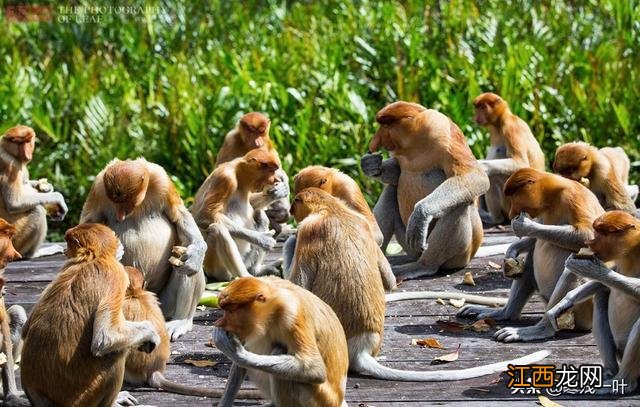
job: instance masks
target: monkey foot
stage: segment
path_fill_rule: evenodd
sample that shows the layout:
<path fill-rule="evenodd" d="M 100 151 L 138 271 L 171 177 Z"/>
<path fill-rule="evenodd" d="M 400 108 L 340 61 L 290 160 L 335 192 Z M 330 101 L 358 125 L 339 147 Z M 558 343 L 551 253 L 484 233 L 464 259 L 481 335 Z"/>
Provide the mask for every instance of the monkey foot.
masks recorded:
<path fill-rule="evenodd" d="M 540 340 L 554 337 L 555 331 L 544 321 L 542 321 L 534 326 L 526 327 L 507 327 L 501 329 L 494 334 L 494 339 L 498 341 L 507 343 L 512 342 L 524 342 Z"/>
<path fill-rule="evenodd" d="M 426 276 L 431 276 L 437 273 L 438 269 L 429 268 L 417 262 L 413 262 L 407 264 L 396 266 L 392 269 L 394 274 L 398 280 L 407 280 L 414 279 Z"/>
<path fill-rule="evenodd" d="M 484 306 L 467 305 L 460 309 L 461 310 L 457 313 L 457 317 L 464 318 L 470 318 L 478 320 L 487 318 L 491 318 L 497 321 L 506 320 L 511 319 L 504 313 L 503 309 L 496 309 Z"/>
<path fill-rule="evenodd" d="M 166 325 L 168 333 L 172 342 L 176 340 L 183 335 L 192 330 L 193 326 L 192 319 L 181 319 L 179 320 L 172 320 L 167 322 Z"/>
<path fill-rule="evenodd" d="M 139 404 L 136 398 L 132 396 L 129 392 L 125 391 L 120 391 L 122 392 L 119 392 L 116 400 L 114 404 L 114 407 L 134 406 Z"/>

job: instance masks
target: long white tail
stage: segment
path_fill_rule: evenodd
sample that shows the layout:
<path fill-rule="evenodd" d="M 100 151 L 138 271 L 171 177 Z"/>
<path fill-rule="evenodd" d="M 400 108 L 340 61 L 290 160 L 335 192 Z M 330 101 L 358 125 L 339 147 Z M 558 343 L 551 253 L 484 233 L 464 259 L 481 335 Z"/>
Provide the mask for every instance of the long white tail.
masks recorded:
<path fill-rule="evenodd" d="M 502 306 L 506 304 L 508 298 L 496 297 L 492 297 L 455 292 L 441 291 L 416 291 L 414 292 L 398 292 L 390 293 L 385 295 L 385 301 L 389 302 L 406 300 L 425 299 L 465 299 L 465 302 L 491 306 L 495 305 Z"/>
<path fill-rule="evenodd" d="M 358 373 L 371 376 L 375 378 L 382 379 L 400 381 L 432 382 L 441 381 L 453 381 L 473 378 L 500 372 L 507 370 L 507 365 L 523 365 L 535 363 L 547 357 L 550 353 L 548 350 L 542 350 L 520 358 L 472 368 L 456 370 L 416 371 L 408 371 L 389 368 L 378 363 L 370 354 L 363 350 L 351 362 L 350 368 Z"/>

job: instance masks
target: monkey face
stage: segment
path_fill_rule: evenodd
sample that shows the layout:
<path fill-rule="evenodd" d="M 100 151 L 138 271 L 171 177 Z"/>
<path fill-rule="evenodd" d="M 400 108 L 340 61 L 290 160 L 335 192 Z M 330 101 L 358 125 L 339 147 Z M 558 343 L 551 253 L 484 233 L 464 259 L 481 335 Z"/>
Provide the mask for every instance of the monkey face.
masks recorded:
<path fill-rule="evenodd" d="M 65 240 L 67 243 L 67 248 L 64 254 L 69 258 L 84 258 L 91 257 L 96 258 L 113 257 L 115 261 L 116 252 L 118 247 L 119 241 L 112 230 L 108 227 L 101 224 L 85 223 L 69 229 L 65 232 Z"/>
<path fill-rule="evenodd" d="M 474 120 L 479 125 L 485 126 L 496 122 L 499 117 L 499 109 L 495 109 L 504 102 L 498 95 L 490 92 L 479 95 L 473 102 L 475 110 Z"/>
<path fill-rule="evenodd" d="M 524 168 L 517 171 L 509 177 L 506 182 L 503 191 L 505 196 L 510 197 L 511 201 L 511 206 L 509 216 L 512 220 L 522 212 L 526 212 L 532 217 L 538 217 L 545 207 L 545 184 L 544 179 L 546 174 L 531 168 Z"/>
<path fill-rule="evenodd" d="M 256 148 L 260 148 L 265 145 L 270 126 L 270 120 L 263 114 L 257 112 L 253 112 L 245 115 L 240 119 L 239 128 L 245 146 L 251 149 Z"/>
<path fill-rule="evenodd" d="M 242 340 L 246 339 L 252 333 L 261 326 L 262 323 L 268 320 L 268 315 L 274 307 L 268 299 L 270 292 L 268 287 L 259 279 L 251 277 L 246 277 L 233 280 L 221 293 L 218 298 L 218 303 L 220 307 L 224 312 L 223 316 L 215 322 L 215 325 L 237 336 Z"/>
<path fill-rule="evenodd" d="M 584 143 L 570 143 L 559 147 L 556 152 L 555 158 L 553 164 L 553 171 L 567 178 L 578 181 L 589 176 L 592 166 L 592 161 L 590 157 L 588 145 Z"/>
<path fill-rule="evenodd" d="M 595 254 L 602 261 L 609 261 L 621 258 L 627 255 L 631 250 L 636 249 L 640 241 L 640 221 L 628 213 L 620 211 L 610 211 L 597 218 L 594 222 L 594 238 L 585 243 Z"/>
<path fill-rule="evenodd" d="M 414 139 L 422 134 L 419 117 L 426 109 L 422 105 L 400 101 L 391 104 L 380 110 L 376 116 L 376 121 L 381 125 L 369 144 L 369 152 L 376 152 L 381 146 L 391 153 L 402 154 L 405 148 L 409 148 L 417 143 Z"/>
<path fill-rule="evenodd" d="M 109 199 L 114 205 L 116 216 L 116 220 L 120 222 L 125 220 L 133 211 L 136 207 L 140 205 L 145 199 L 149 181 L 149 176 L 145 166 L 138 162 L 134 161 L 119 161 L 110 165 L 105 171 L 103 179 L 106 194 Z"/>
<path fill-rule="evenodd" d="M 4 269 L 8 263 L 14 260 L 20 259 L 21 255 L 17 251 L 13 245 L 11 240 L 15 233 L 15 229 L 13 225 L 0 218 L 0 269 Z"/>
<path fill-rule="evenodd" d="M 273 152 L 255 149 L 248 152 L 243 158 L 243 165 L 246 177 L 252 182 L 253 190 L 255 192 L 262 191 L 266 186 L 275 184 L 276 182 L 283 181 L 275 174 L 280 168 L 280 163 L 278 158 Z"/>
<path fill-rule="evenodd" d="M 3 137 L 3 147 L 15 158 L 22 162 L 28 162 L 32 160 L 33 153 L 35 146 L 35 133 L 32 128 L 25 126 L 17 126 L 8 130 Z"/>

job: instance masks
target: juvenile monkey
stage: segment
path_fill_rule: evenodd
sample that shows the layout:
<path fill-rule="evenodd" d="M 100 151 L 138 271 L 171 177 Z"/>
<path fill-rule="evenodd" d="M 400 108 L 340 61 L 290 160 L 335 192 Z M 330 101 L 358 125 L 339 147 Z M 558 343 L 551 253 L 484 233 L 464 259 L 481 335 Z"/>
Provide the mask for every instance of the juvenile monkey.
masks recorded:
<path fill-rule="evenodd" d="M 215 169 L 204 182 L 197 192 L 193 205 L 190 209 L 208 245 L 204 263 L 204 269 L 206 274 L 220 281 L 224 281 L 236 277 L 277 273 L 274 266 L 262 266 L 266 250 L 272 249 L 276 244 L 272 232 L 268 231 L 268 220 L 263 210 L 276 200 L 288 196 L 288 187 L 277 175 L 280 165 L 279 159 L 275 153 L 258 149 L 250 150 L 245 156 L 223 164 Z"/>
<path fill-rule="evenodd" d="M 374 235 L 375 239 L 378 244 L 382 244 L 383 237 L 374 215 L 366 201 L 358 185 L 352 178 L 338 170 L 321 166 L 308 166 L 300 171 L 294 178 L 294 195 L 307 188 L 312 187 L 319 188 L 342 200 L 352 209 L 364 216 L 368 221 Z"/>
<path fill-rule="evenodd" d="M 231 406 L 246 373 L 262 392 L 264 396 L 278 406 L 304 407 L 347 407 L 344 400 L 349 360 L 345 334 L 336 315 L 328 305 L 311 293 L 283 279 L 270 276 L 259 278 L 242 278 L 235 280 L 220 294 L 219 305 L 224 311 L 224 316 L 215 322 L 214 339 L 217 348 L 227 356 L 233 363 L 224 396 L 219 405 L 224 407 Z"/>
<path fill-rule="evenodd" d="M 519 359 L 462 370 L 432 371 L 408 371 L 393 369 L 380 365 L 374 357 L 380 352 L 384 330 L 385 300 L 380 269 L 389 265 L 381 250 L 376 243 L 365 219 L 350 209 L 340 200 L 317 188 L 308 188 L 297 194 L 292 205 L 292 213 L 298 224 L 298 238 L 290 274 L 290 280 L 315 294 L 334 310 L 345 331 L 349 352 L 350 369 L 359 373 L 381 379 L 407 381 L 443 381 L 467 379 L 505 370 L 508 364 L 526 364 L 540 360 L 548 355 L 547 351 L 538 352 Z"/>
<path fill-rule="evenodd" d="M 270 121 L 264 114 L 257 112 L 251 112 L 241 117 L 235 128 L 228 133 L 218 153 L 216 160 L 216 167 L 221 164 L 243 156 L 250 151 L 254 149 L 260 149 L 271 152 L 278 155 L 269 136 Z M 282 225 L 288 221 L 290 207 L 288 189 L 289 187 L 287 175 L 281 167 L 276 174 L 287 187 L 287 195 L 284 197 L 275 201 L 266 208 L 266 213 L 269 219 L 271 227 L 279 234 L 282 229 Z"/>
<path fill-rule="evenodd" d="M 640 376 L 640 260 L 640 220 L 629 214 L 621 211 L 612 211 L 604 214 L 594 221 L 595 238 L 585 243 L 595 256 L 573 255 L 567 259 L 564 279 L 569 274 L 575 274 L 591 280 L 568 293 L 565 297 L 547 312 L 547 316 L 554 325 L 558 316 L 578 303 L 592 297 L 595 306 L 593 324 L 593 331 L 605 370 L 605 378 L 609 377 L 602 388 L 597 389 L 598 394 L 609 394 L 612 390 L 612 379 L 623 380 L 626 384 L 625 393 L 630 393 L 637 389 Z M 616 271 L 607 267 L 604 262 L 615 261 Z"/>
<path fill-rule="evenodd" d="M 113 229 L 124 246 L 123 264 L 138 267 L 144 274 L 147 288 L 158 295 L 165 318 L 169 320 L 167 327 L 171 340 L 175 340 L 192 329 L 192 321 L 199 298 L 204 290 L 205 280 L 202 266 L 206 245 L 191 214 L 185 207 L 172 182 L 162 167 L 140 158 L 134 160 L 113 160 L 98 174 L 84 205 L 80 219 L 81 223 L 102 223 Z"/>
<path fill-rule="evenodd" d="M 498 320 L 513 320 L 519 317 L 524 306 L 532 294 L 537 290 L 547 305 L 548 310 L 570 290 L 581 282 L 574 277 L 564 285 L 557 285 L 563 272 L 566 259 L 581 248 L 584 242 L 593 236 L 593 220 L 604 212 L 594 194 L 581 184 L 556 175 L 542 172 L 529 168 L 517 170 L 507 181 L 504 190 L 505 195 L 511 198 L 510 216 L 514 233 L 522 239 L 513 243 L 507 250 L 506 258 L 516 258 L 519 254 L 528 252 L 525 262 L 523 277 L 513 280 L 507 304 L 499 310 L 475 306 L 466 306 L 457 314 L 462 317 L 491 318 Z M 494 338 L 503 342 L 526 341 L 545 339 L 553 336 L 556 332 L 547 317 L 543 317 L 536 325 L 522 328 L 507 327 L 496 332 Z M 584 330 L 591 329 L 592 305 L 589 301 L 575 308 L 575 327 Z"/>
<path fill-rule="evenodd" d="M 30 180 L 27 165 L 32 159 L 35 146 L 35 133 L 32 128 L 25 126 L 16 126 L 6 131 L 0 140 L 0 217 L 13 224 L 16 230 L 13 239 L 13 245 L 23 258 L 32 258 L 46 237 L 47 227 L 46 216 L 48 212 L 54 220 L 62 220 L 67 212 L 67 207 L 63 197 L 59 192 L 52 192 L 52 187 L 45 182 Z"/>
<path fill-rule="evenodd" d="M 170 355 L 170 342 L 166 330 L 164 318 L 156 296 L 152 293 L 144 289 L 144 277 L 140 270 L 130 266 L 124 267 L 129 277 L 129 285 L 127 289 L 123 307 L 124 318 L 128 321 L 150 321 L 160 336 L 160 341 L 157 347 L 149 353 L 138 350 L 131 350 L 127 355 L 124 380 L 128 383 L 136 386 L 147 384 L 152 387 L 175 393 L 203 397 L 222 397 L 223 393 L 220 389 L 208 389 L 189 386 L 166 379 L 163 374 Z M 242 398 L 260 398 L 260 393 L 249 390 L 244 390 L 240 393 Z"/>
<path fill-rule="evenodd" d="M 490 138 L 490 145 L 486 159 L 478 161 L 489 177 L 491 187 L 484 197 L 490 217 L 484 220 L 490 224 L 501 224 L 508 220 L 508 215 L 510 208 L 510 203 L 503 193 L 504 183 L 517 169 L 530 167 L 541 171 L 545 170 L 544 154 L 526 122 L 512 113 L 506 101 L 496 94 L 490 92 L 479 95 L 473 102 L 475 109 L 475 120 L 478 125 L 484 126 L 489 130 Z"/>
<path fill-rule="evenodd" d="M 101 224 L 83 224 L 70 229 L 65 233 L 67 261 L 51 284 L 46 288 L 33 310 L 23 330 L 24 345 L 21 366 L 21 380 L 28 398 L 34 407 L 58 405 L 89 406 L 112 406 L 114 402 L 125 403 L 131 402 L 131 396 L 124 392 L 119 395 L 123 380 L 127 352 L 135 347 L 150 353 L 160 342 L 160 338 L 150 321 L 134 322 L 126 321 L 123 314 L 123 303 L 128 282 L 127 274 L 116 258 L 119 243 L 113 231 Z"/>
<path fill-rule="evenodd" d="M 628 176 L 630 165 L 630 160 L 622 148 L 618 147 L 607 147 L 599 149 L 584 142 L 571 142 L 558 147 L 553 165 L 553 171 L 567 178 L 584 183 L 590 189 L 595 193 L 605 210 L 621 210 L 632 214 L 636 212 L 633 195 L 637 195 L 637 186 L 628 186 Z"/>
<path fill-rule="evenodd" d="M 5 281 L 4 278 L 4 270 L 8 262 L 21 258 L 20 254 L 15 250 L 11 240 L 15 232 L 15 228 L 3 219 L 0 218 L 0 350 L 5 356 L 6 360 L 2 367 L 3 406 L 13 406 L 22 405 L 15 378 L 14 363 L 19 356 L 21 344 L 21 339 L 20 339 L 22 328 L 27 318 L 25 310 L 20 305 L 14 305 L 7 309 L 5 305 L 3 293 Z"/>
<path fill-rule="evenodd" d="M 482 224 L 475 203 L 477 198 L 488 190 L 490 182 L 471 152 L 459 127 L 443 114 L 414 103 L 395 102 L 377 112 L 376 119 L 380 126 L 370 143 L 369 150 L 374 153 L 381 146 L 390 152 L 391 158 L 383 162 L 380 154 L 368 154 L 362 157 L 361 162 L 364 173 L 387 184 L 374 209 L 374 213 L 384 237 L 383 251 L 394 233 L 403 248 L 414 262 L 399 266 L 393 270 L 398 278 L 409 279 L 434 274 L 440 269 L 454 269 L 466 266 L 479 247 L 483 238 Z"/>

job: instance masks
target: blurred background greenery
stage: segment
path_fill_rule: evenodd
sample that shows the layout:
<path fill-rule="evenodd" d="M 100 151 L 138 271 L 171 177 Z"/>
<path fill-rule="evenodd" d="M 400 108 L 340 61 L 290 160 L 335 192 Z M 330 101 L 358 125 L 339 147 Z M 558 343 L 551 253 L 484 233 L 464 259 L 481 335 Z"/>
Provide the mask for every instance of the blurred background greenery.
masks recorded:
<path fill-rule="evenodd" d="M 224 135 L 243 113 L 254 110 L 266 112 L 272 120 L 272 136 L 290 175 L 310 163 L 337 167 L 357 178 L 372 203 L 381 187 L 363 178 L 357 162 L 375 128 L 374 113 L 386 104 L 399 99 L 418 102 L 444 112 L 460 125 L 477 157 L 484 155 L 488 134 L 473 124 L 471 100 L 483 91 L 495 91 L 509 101 L 514 112 L 527 120 L 550 160 L 558 144 L 580 138 L 598 146 L 622 145 L 635 163 L 632 178 L 637 181 L 640 152 L 640 6 L 638 1 L 503 1 L 499 0 L 401 1 L 216 1 L 153 1 L 137 4 L 142 9 L 94 9 L 114 2 L 80 1 L 61 7 L 53 2 L 39 1 L 52 7 L 51 22 L 19 22 L 7 17 L 6 8 L 24 1 L 5 2 L 0 22 L 4 28 L 0 36 L 0 132 L 18 123 L 34 126 L 39 137 L 35 158 L 30 167 L 32 178 L 47 177 L 67 198 L 71 212 L 63 224 L 51 225 L 54 237 L 76 221 L 94 175 L 113 157 L 128 158 L 143 156 L 166 167 L 187 201 L 209 173 Z"/>

